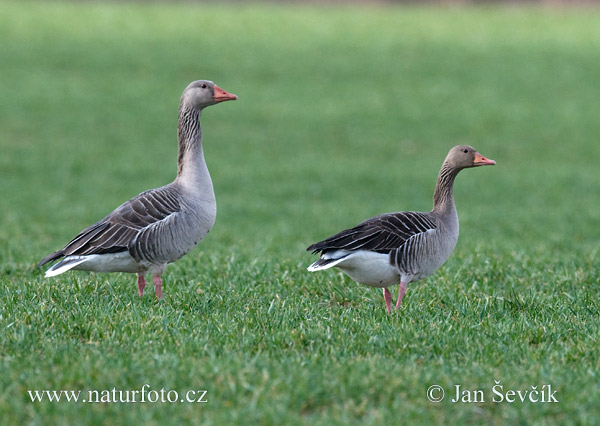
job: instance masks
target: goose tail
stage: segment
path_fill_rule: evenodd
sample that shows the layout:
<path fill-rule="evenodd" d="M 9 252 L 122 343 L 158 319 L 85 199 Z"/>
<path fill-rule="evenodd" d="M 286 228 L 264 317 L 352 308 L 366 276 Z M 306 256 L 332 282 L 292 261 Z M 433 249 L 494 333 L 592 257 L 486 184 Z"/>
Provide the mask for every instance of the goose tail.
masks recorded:
<path fill-rule="evenodd" d="M 347 252 L 343 252 L 337 251 L 333 253 L 333 257 L 330 253 L 324 253 L 321 258 L 316 261 L 310 265 L 307 269 L 308 271 L 312 272 L 329 269 L 335 266 L 344 260 L 351 253 Z"/>
<path fill-rule="evenodd" d="M 86 261 L 88 259 L 84 256 L 69 256 L 54 265 L 45 272 L 45 276 L 46 278 L 55 276 L 63 273 L 73 268 Z"/>

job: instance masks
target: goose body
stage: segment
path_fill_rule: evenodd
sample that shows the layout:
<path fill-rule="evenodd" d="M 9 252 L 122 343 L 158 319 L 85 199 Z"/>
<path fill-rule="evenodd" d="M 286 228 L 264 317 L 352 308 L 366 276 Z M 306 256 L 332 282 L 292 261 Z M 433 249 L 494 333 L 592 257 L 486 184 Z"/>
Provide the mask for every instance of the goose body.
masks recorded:
<path fill-rule="evenodd" d="M 54 260 L 61 260 L 46 271 L 45 277 L 58 275 L 71 269 L 99 272 L 125 272 L 138 274 L 138 290 L 141 297 L 146 284 L 145 273 L 152 273 L 157 297 L 162 297 L 162 275 L 167 264 L 177 260 L 186 254 L 202 240 L 214 225 L 216 217 L 216 204 L 212 181 L 203 155 L 200 116 L 203 108 L 224 101 L 238 99 L 235 95 L 228 93 L 210 81 L 202 80 L 190 83 L 183 92 L 180 103 L 178 126 L 179 156 L 177 178 L 170 184 L 143 192 L 118 207 L 103 219 L 83 230 L 62 249 L 51 254 L 40 262 L 39 267 Z"/>
<path fill-rule="evenodd" d="M 459 233 L 459 222 L 453 196 L 453 183 L 458 172 L 464 168 L 495 164 L 495 162 L 484 157 L 470 146 L 460 145 L 452 148 L 444 161 L 437 180 L 434 196 L 434 206 L 431 212 L 402 212 L 382 214 L 366 220 L 354 227 L 340 232 L 322 241 L 309 246 L 307 250 L 320 254 L 320 258 L 307 268 L 312 272 L 337 267 L 355 281 L 362 284 L 383 288 L 387 311 L 391 311 L 392 296 L 387 287 L 399 283 L 399 292 L 396 308 L 400 307 L 408 283 L 422 279 L 434 273 L 450 256 L 456 245 Z"/>

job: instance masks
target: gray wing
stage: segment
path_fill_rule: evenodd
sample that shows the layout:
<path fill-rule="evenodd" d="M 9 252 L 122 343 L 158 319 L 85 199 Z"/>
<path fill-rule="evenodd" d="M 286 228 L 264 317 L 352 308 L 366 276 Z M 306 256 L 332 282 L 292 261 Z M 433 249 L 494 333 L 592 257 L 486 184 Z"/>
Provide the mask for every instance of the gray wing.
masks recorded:
<path fill-rule="evenodd" d="M 368 250 L 383 253 L 389 253 L 397 250 L 414 237 L 437 228 L 436 224 L 428 213 L 418 212 L 400 212 L 380 215 L 367 220 L 353 228 L 342 231 L 322 241 L 309 246 L 307 250 L 316 253 L 323 253 L 333 250 L 345 250 L 349 251 L 362 250 Z"/>
<path fill-rule="evenodd" d="M 168 186 L 143 192 L 120 206 L 103 219 L 85 229 L 81 232 L 62 249 L 46 257 L 40 262 L 40 266 L 58 258 L 71 255 L 85 255 L 115 253 L 127 250 L 138 234 L 149 227 L 159 224 L 170 216 L 177 213 L 182 209 L 179 195 Z"/>

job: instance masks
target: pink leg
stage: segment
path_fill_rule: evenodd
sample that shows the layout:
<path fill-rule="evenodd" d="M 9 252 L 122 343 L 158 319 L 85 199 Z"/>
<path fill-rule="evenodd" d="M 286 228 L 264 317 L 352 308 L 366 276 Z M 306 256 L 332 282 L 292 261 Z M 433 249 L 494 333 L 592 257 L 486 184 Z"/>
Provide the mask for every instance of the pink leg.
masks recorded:
<path fill-rule="evenodd" d="M 407 289 L 407 283 L 405 282 L 401 282 L 399 286 L 397 303 L 396 304 L 396 309 L 399 309 L 401 305 L 403 298 Z"/>
<path fill-rule="evenodd" d="M 388 288 L 383 288 L 383 293 L 387 311 L 388 314 L 391 313 L 392 301 L 392 296 Z"/>
<path fill-rule="evenodd" d="M 162 293 L 162 278 L 159 276 L 153 276 L 153 280 L 155 291 L 156 297 L 159 299 L 161 299 L 163 294 Z"/>
<path fill-rule="evenodd" d="M 139 295 L 141 297 L 143 296 L 143 292 L 146 285 L 146 281 L 144 275 L 142 274 L 138 274 L 137 277 L 137 283 Z"/>

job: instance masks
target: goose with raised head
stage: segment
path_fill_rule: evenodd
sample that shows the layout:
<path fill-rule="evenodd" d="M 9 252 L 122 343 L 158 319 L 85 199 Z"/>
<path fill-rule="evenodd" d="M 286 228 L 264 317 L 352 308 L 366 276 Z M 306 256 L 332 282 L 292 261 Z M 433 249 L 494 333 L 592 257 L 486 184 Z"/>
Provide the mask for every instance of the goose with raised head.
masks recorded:
<path fill-rule="evenodd" d="M 146 284 L 145 273 L 152 273 L 155 293 L 158 298 L 162 297 L 162 275 L 167 264 L 176 261 L 196 246 L 209 232 L 216 220 L 216 204 L 212 181 L 204 158 L 200 118 L 203 108 L 225 101 L 238 99 L 236 95 L 227 92 L 210 81 L 201 80 L 190 83 L 184 90 L 180 100 L 178 123 L 178 167 L 176 179 L 168 185 L 143 192 L 118 207 L 103 219 L 83 230 L 62 249 L 50 254 L 40 262 L 39 266 L 57 260 L 62 259 L 46 271 L 45 276 L 52 277 L 72 269 L 99 272 L 119 272 L 136 273 L 138 290 L 141 297 Z"/>
<path fill-rule="evenodd" d="M 392 308 L 392 296 L 388 287 L 399 283 L 398 297 L 395 307 L 400 308 L 408 283 L 422 279 L 432 274 L 447 260 L 454 249 L 459 235 L 459 223 L 453 195 L 453 184 L 458 173 L 465 168 L 497 164 L 492 160 L 488 159 L 469 146 L 460 144 L 450 150 L 443 163 L 437 179 L 433 200 L 433 209 L 429 212 L 402 212 L 383 214 L 366 220 L 355 227 L 340 232 L 320 242 L 310 245 L 306 250 L 320 254 L 320 258 L 308 267 L 308 271 L 318 271 L 337 267 L 355 281 L 362 284 L 382 288 L 387 311 L 390 313 Z"/>

